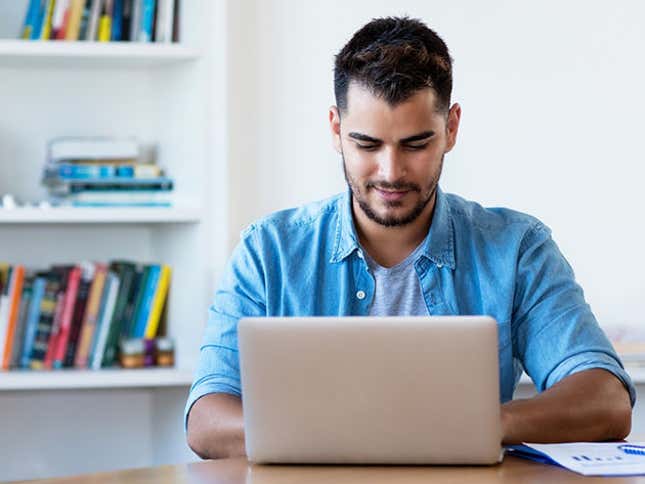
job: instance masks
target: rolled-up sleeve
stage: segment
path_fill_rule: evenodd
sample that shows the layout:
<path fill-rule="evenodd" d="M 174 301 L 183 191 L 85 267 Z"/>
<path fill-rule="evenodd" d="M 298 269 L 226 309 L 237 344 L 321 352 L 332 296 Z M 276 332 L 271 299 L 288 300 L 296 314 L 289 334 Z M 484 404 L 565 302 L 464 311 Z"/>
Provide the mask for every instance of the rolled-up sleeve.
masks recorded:
<path fill-rule="evenodd" d="M 569 375 L 588 369 L 599 368 L 609 371 L 621 381 L 629 393 L 632 407 L 636 399 L 635 388 L 613 347 L 600 327 L 584 297 L 583 291 L 577 283 L 572 269 L 552 239 L 549 229 L 537 222 L 525 235 L 519 251 L 513 313 L 514 356 L 520 360 L 525 370 L 534 382 L 538 391 L 543 391 Z"/>
<path fill-rule="evenodd" d="M 240 318 L 266 316 L 264 273 L 262 262 L 258 252 L 256 229 L 252 226 L 245 231 L 227 266 L 209 311 L 207 324 L 204 332 L 197 369 L 184 411 L 184 422 L 186 426 L 189 412 L 196 401 L 203 396 L 212 393 L 225 393 L 241 396 L 237 333 L 237 325 Z"/>

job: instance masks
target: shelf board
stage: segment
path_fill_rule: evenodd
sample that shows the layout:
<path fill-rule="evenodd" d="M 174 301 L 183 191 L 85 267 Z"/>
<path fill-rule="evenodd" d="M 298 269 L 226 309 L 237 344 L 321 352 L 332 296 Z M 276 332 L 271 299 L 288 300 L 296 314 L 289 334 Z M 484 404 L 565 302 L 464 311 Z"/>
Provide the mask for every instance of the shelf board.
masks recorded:
<path fill-rule="evenodd" d="M 57 66 L 84 65 L 109 66 L 151 66 L 191 61 L 199 58 L 198 51 L 179 44 L 163 44 L 132 42 L 119 42 L 39 41 L 0 39 L 0 65 L 6 65 L 20 67 L 38 66 L 50 64 Z"/>
<path fill-rule="evenodd" d="M 192 371 L 169 368 L 150 368 L 148 369 L 124 369 L 84 370 L 70 369 L 47 371 L 37 371 L 21 370 L 0 372 L 0 391 L 35 390 L 97 389 L 104 388 L 144 388 L 167 387 L 187 387 L 191 385 L 193 376 Z"/>
<path fill-rule="evenodd" d="M 637 385 L 645 384 L 645 367 L 637 366 L 630 366 L 626 365 L 625 369 L 632 379 L 633 383 Z M 523 373 L 518 384 L 523 385 L 533 385 L 533 383 L 526 373 Z"/>
<path fill-rule="evenodd" d="M 163 207 L 101 208 L 76 208 L 62 207 L 42 209 L 32 207 L 28 208 L 0 209 L 0 224 L 46 224 L 107 223 L 199 223 L 203 217 L 202 210 L 195 208 L 174 207 L 170 208 Z"/>

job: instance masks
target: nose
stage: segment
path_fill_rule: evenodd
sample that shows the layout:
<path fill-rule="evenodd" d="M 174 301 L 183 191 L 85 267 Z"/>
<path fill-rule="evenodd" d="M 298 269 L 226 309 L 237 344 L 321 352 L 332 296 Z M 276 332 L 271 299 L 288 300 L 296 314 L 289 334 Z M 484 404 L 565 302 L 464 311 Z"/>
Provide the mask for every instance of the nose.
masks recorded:
<path fill-rule="evenodd" d="M 379 178 L 385 181 L 391 182 L 395 182 L 402 179 L 405 176 L 406 172 L 404 157 L 399 154 L 395 148 L 387 147 L 381 151 L 378 161 L 379 167 Z"/>

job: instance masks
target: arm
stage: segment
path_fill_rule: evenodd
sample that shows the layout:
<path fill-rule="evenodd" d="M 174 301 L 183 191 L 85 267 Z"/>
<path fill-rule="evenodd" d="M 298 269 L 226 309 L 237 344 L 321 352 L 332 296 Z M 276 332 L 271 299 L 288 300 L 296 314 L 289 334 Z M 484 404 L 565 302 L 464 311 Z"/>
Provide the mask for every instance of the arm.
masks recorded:
<path fill-rule="evenodd" d="M 507 445 L 525 442 L 545 443 L 580 441 L 621 440 L 629 434 L 631 427 L 631 409 L 630 396 L 622 382 L 610 372 L 600 369 L 592 369 L 570 375 L 535 397 L 511 401 L 502 406 L 503 443 Z"/>
<path fill-rule="evenodd" d="M 236 457 L 245 455 L 245 447 L 243 423 L 242 403 L 239 397 L 224 393 L 212 393 L 204 396 L 195 402 L 188 416 L 187 439 L 189 447 L 202 459 L 210 459 Z"/>

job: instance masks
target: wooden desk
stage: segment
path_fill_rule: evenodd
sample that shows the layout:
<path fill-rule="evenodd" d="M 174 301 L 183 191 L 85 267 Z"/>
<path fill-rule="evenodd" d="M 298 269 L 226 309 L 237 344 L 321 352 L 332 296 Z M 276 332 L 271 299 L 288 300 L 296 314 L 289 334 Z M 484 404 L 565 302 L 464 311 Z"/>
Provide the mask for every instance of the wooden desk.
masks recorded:
<path fill-rule="evenodd" d="M 562 483 L 576 482 L 609 484 L 616 483 L 645 483 L 645 476 L 623 478 L 585 477 L 554 466 L 540 464 L 513 457 L 506 457 L 503 463 L 497 466 L 473 467 L 394 467 L 372 466 L 359 467 L 353 466 L 265 466 L 249 465 L 245 459 L 231 459 L 201 462 L 179 465 L 87 475 L 71 478 L 51 479 L 28 482 L 35 483 L 60 484 L 136 483 L 173 484 L 177 483 L 196 484 L 336 484 L 363 483 L 375 484 L 384 483 L 411 484 L 419 483 L 464 484 L 511 483 L 515 484 Z"/>

